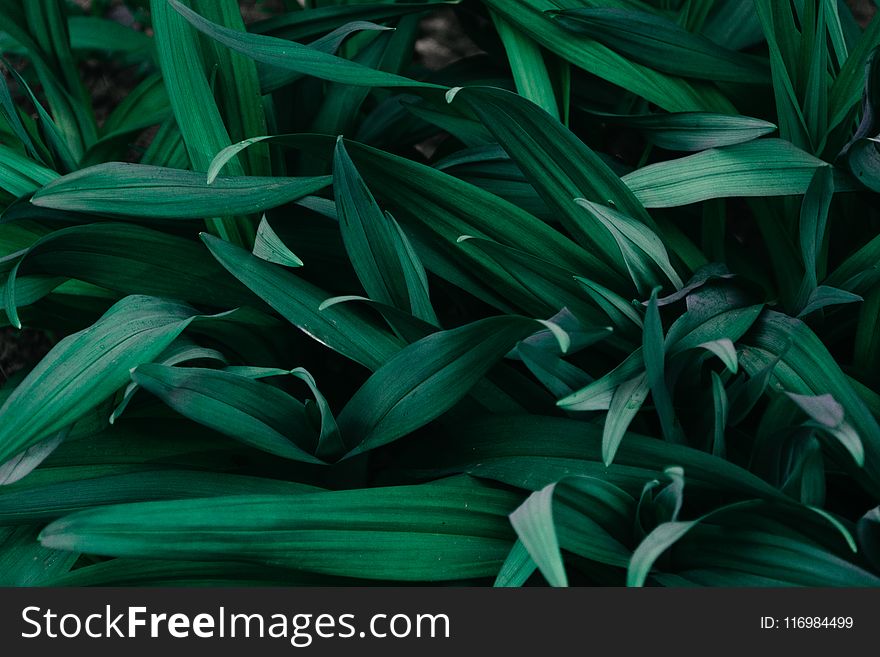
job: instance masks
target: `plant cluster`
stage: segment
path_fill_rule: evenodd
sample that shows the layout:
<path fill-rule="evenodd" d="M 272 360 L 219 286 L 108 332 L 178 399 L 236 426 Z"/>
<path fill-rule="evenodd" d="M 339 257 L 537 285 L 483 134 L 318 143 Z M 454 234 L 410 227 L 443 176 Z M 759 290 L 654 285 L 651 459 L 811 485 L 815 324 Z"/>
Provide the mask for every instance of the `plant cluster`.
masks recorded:
<path fill-rule="evenodd" d="M 69 585 L 430 583 L 675 586 L 880 585 L 880 157 L 880 18 L 863 29 L 837 0 L 625 0 L 313 1 L 262 6 L 268 17 L 245 25 L 237 0 L 153 0 L 136 6 L 139 30 L 59 0 L 0 0 L 0 299 L 6 326 L 44 331 L 58 341 L 44 359 L 0 388 L 0 583 L 20 585 Z M 422 21 L 428 15 L 444 16 L 471 38 L 479 52 L 432 70 L 418 56 Z M 109 114 L 82 80 L 85 61 L 127 70 L 133 87 Z"/>

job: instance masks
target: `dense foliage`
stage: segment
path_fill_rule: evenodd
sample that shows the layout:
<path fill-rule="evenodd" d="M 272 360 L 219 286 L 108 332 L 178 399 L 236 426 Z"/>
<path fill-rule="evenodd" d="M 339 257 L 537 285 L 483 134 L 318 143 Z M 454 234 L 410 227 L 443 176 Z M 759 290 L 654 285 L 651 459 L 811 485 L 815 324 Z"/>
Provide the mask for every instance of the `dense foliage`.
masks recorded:
<path fill-rule="evenodd" d="M 21 585 L 324 584 L 406 581 L 522 585 L 880 585 L 880 56 L 880 18 L 861 29 L 844 3 L 833 0 L 488 0 L 457 2 L 328 1 L 263 6 L 271 15 L 245 26 L 236 0 L 155 0 L 137 5 L 138 30 L 61 0 L 0 0 L 4 76 L 0 92 L 0 285 L 5 325 L 45 331 L 56 345 L 32 370 L 10 377 L 0 393 L 0 583 Z M 432 69 L 420 55 L 423 18 L 441 16 L 472 39 L 474 54 Z M 108 115 L 82 74 L 94 62 L 132 78 L 132 88 Z"/>

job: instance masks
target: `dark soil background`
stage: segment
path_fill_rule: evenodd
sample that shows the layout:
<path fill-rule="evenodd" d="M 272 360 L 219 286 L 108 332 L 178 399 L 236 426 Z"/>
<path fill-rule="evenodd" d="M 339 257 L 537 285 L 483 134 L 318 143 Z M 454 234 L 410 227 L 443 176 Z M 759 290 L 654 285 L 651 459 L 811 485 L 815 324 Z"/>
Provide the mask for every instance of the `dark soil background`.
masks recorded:
<path fill-rule="evenodd" d="M 451 9 L 444 9 L 433 13 L 422 21 L 422 37 L 416 42 L 416 52 L 426 68 L 437 69 L 450 62 L 478 51 L 477 47 L 464 35 Z M 80 65 L 84 81 L 92 94 L 96 116 L 102 122 L 130 90 L 134 83 L 132 69 L 113 65 L 104 60 L 86 59 Z M 25 329 L 20 331 L 10 328 L 0 329 L 0 386 L 18 371 L 31 367 L 52 347 L 53 339 L 39 331 Z M 142 30 L 149 2 L 144 0 L 72 0 L 84 10 Z M 240 3 L 244 20 L 249 23 L 277 13 L 283 6 L 282 0 L 244 0 Z M 861 25 L 866 25 L 878 10 L 874 0 L 846 0 Z M 142 139 L 149 140 L 149 133 Z"/>

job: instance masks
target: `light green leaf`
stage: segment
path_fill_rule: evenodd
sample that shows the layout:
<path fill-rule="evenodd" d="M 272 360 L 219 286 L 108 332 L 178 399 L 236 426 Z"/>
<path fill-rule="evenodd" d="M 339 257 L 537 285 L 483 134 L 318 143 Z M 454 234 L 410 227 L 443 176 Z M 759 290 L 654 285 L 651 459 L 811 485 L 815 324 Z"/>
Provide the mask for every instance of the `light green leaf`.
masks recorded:
<path fill-rule="evenodd" d="M 271 263 L 292 267 L 300 267 L 304 264 L 284 243 L 272 229 L 264 215 L 259 225 L 253 248 L 253 254 L 258 257 Z"/>
<path fill-rule="evenodd" d="M 738 370 L 738 363 L 735 345 L 731 339 L 726 337 L 723 337 L 716 340 L 712 340 L 701 344 L 698 347 L 708 350 L 719 358 L 725 366 L 732 374 L 736 374 Z"/>
<path fill-rule="evenodd" d="M 602 443 L 603 461 L 607 467 L 612 464 L 614 457 L 625 434 L 635 416 L 641 408 L 650 390 L 647 375 L 643 374 L 621 384 L 613 393 L 603 428 Z"/>
<path fill-rule="evenodd" d="M 714 198 L 795 195 L 805 193 L 817 168 L 827 166 L 824 162 L 780 139 L 761 139 L 756 141 L 705 151 L 682 158 L 649 165 L 624 176 L 623 181 L 646 207 L 675 207 Z M 837 170 L 834 187 L 838 191 L 854 191 L 855 182 Z"/>

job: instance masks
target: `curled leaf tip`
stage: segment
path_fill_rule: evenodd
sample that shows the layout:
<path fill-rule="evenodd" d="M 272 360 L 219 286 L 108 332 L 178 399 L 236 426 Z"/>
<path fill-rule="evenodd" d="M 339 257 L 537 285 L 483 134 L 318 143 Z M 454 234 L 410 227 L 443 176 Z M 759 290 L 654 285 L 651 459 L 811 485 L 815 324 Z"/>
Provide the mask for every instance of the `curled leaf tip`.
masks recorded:
<path fill-rule="evenodd" d="M 571 338 L 567 331 L 557 324 L 548 320 L 536 320 L 546 327 L 556 339 L 562 353 L 567 353 L 571 345 Z"/>
<path fill-rule="evenodd" d="M 455 97 L 464 87 L 453 87 L 446 92 L 445 97 L 447 103 L 450 104 L 452 103 Z"/>
<path fill-rule="evenodd" d="M 342 295 L 340 296 L 331 297 L 325 300 L 318 306 L 318 310 L 322 311 L 337 304 L 352 301 L 370 301 L 369 298 L 357 295 Z"/>

